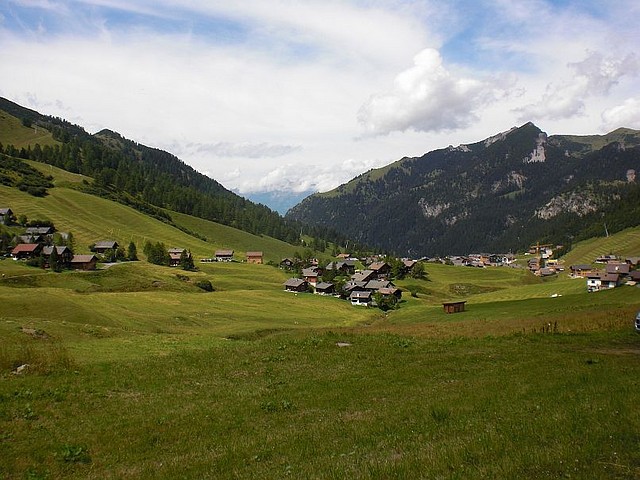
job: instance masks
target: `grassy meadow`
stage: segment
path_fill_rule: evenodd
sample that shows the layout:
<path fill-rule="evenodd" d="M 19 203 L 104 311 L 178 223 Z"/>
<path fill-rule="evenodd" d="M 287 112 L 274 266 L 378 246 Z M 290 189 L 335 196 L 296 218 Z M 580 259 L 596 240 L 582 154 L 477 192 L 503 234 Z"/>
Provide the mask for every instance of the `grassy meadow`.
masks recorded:
<path fill-rule="evenodd" d="M 5 258 L 0 267 L 0 479 L 298 478 L 302 479 L 525 478 L 640 479 L 640 336 L 633 331 L 632 319 L 640 308 L 640 288 L 628 286 L 588 295 L 584 280 L 571 279 L 565 274 L 542 280 L 521 269 L 501 268 L 483 269 L 427 264 L 428 279 L 398 281 L 405 293 L 399 309 L 386 313 L 319 296 L 283 292 L 287 273 L 268 265 L 197 263 L 197 273 L 140 262 L 125 262 L 94 272 L 45 272 Z M 269 260 L 291 255 L 297 248 L 266 238 L 253 236 L 186 216 L 172 214 L 177 223 L 208 238 L 206 242 L 129 208 L 67 188 L 80 179 L 52 170 L 57 183 L 46 198 L 36 198 L 0 185 L 0 203 L 27 217 L 51 219 L 60 230 L 73 232 L 79 252 L 86 252 L 90 243 L 107 238 L 137 243 L 140 254 L 145 238 L 191 249 L 196 257 L 210 256 L 215 249 L 263 250 Z M 633 253 L 637 228 L 608 238 Z M 574 263 L 587 261 L 594 252 L 618 246 L 576 246 Z M 467 300 L 467 312 L 451 315 L 443 313 L 442 301 Z M 207 293 L 195 284 L 209 279 L 216 291 Z"/>

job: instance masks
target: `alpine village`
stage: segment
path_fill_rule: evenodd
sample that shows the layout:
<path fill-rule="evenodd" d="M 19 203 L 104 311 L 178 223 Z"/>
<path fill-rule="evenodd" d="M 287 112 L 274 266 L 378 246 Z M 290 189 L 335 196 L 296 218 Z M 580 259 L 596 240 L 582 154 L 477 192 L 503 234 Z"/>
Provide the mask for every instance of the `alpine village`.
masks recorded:
<path fill-rule="evenodd" d="M 640 318 L 640 166 L 640 131 L 622 128 L 604 135 L 578 136 L 548 135 L 532 122 L 469 144 L 442 148 L 365 173 L 331 191 L 311 195 L 283 215 L 235 194 L 166 151 L 142 145 L 108 129 L 89 135 L 82 126 L 0 99 L 0 478 L 640 478 Z"/>

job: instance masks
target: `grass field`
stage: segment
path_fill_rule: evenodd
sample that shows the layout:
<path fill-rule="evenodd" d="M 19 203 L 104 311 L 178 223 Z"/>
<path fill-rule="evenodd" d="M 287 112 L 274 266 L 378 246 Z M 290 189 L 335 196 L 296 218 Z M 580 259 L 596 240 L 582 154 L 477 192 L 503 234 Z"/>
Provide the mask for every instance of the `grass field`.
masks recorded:
<path fill-rule="evenodd" d="M 49 131 L 41 127 L 25 127 L 19 119 L 10 115 L 3 111 L 0 111 L 0 142 L 4 145 L 12 144 L 18 149 L 39 144 L 43 147 L 59 144 L 59 142 L 55 141 Z"/>
<path fill-rule="evenodd" d="M 524 478 L 640 479 L 640 336 L 633 331 L 632 319 L 640 308 L 640 288 L 628 286 L 588 295 L 584 282 L 564 275 L 542 280 L 521 269 L 483 269 L 427 264 L 428 279 L 398 281 L 405 294 L 398 310 L 387 312 L 353 306 L 339 299 L 283 292 L 286 273 L 270 266 L 241 263 L 197 263 L 197 273 L 140 262 L 125 262 L 97 272 L 45 272 L 8 259 L 0 264 L 0 479 L 297 478 L 303 479 Z M 209 238 L 208 243 L 128 208 L 63 187 L 79 179 L 54 172 L 58 186 L 43 200 L 0 186 L 0 203 L 32 218 L 48 218 L 61 230 L 73 231 L 80 251 L 101 238 L 141 242 L 146 238 L 191 249 L 196 256 L 209 256 L 216 247 L 264 250 L 268 259 L 291 255 L 295 248 L 177 214 L 174 221 Z M 608 237 L 632 253 L 637 229 Z M 467 300 L 466 313 L 445 315 L 442 301 Z M 601 247 L 576 245 L 576 258 L 586 258 Z M 210 280 L 216 291 L 207 293 L 195 285 L 198 280 Z"/>

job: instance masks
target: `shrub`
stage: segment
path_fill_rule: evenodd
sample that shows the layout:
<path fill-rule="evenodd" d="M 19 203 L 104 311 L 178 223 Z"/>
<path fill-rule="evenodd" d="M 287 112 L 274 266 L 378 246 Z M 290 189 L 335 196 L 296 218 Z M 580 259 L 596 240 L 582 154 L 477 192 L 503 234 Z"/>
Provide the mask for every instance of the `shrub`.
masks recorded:
<path fill-rule="evenodd" d="M 197 282 L 196 281 L 196 286 L 208 292 L 212 292 L 214 291 L 214 287 L 213 286 L 209 280 L 202 280 Z"/>

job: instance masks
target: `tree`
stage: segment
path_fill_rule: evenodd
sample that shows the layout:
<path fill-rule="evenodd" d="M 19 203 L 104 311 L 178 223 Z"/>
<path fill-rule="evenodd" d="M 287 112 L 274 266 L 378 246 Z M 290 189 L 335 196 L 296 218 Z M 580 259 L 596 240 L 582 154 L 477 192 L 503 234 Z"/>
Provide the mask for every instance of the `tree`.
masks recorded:
<path fill-rule="evenodd" d="M 191 253 L 186 250 L 181 251 L 180 261 L 180 265 L 183 270 L 191 271 L 195 270 L 195 267 Z"/>
<path fill-rule="evenodd" d="M 127 259 L 130 261 L 136 261 L 138 260 L 137 253 L 137 248 L 134 242 L 130 241 L 127 252 Z"/>
<path fill-rule="evenodd" d="M 57 250 L 58 249 L 54 246 L 53 245 L 48 261 L 50 269 L 55 272 L 59 272 L 62 270 L 62 266 L 59 261 Z"/>
<path fill-rule="evenodd" d="M 425 279 L 427 275 L 424 265 L 422 262 L 418 262 L 416 263 L 415 263 L 411 271 L 411 277 L 415 279 Z"/>
<path fill-rule="evenodd" d="M 397 308 L 397 304 L 398 298 L 394 295 L 383 295 L 379 292 L 375 292 L 373 296 L 377 305 L 381 310 L 386 311 Z"/>

